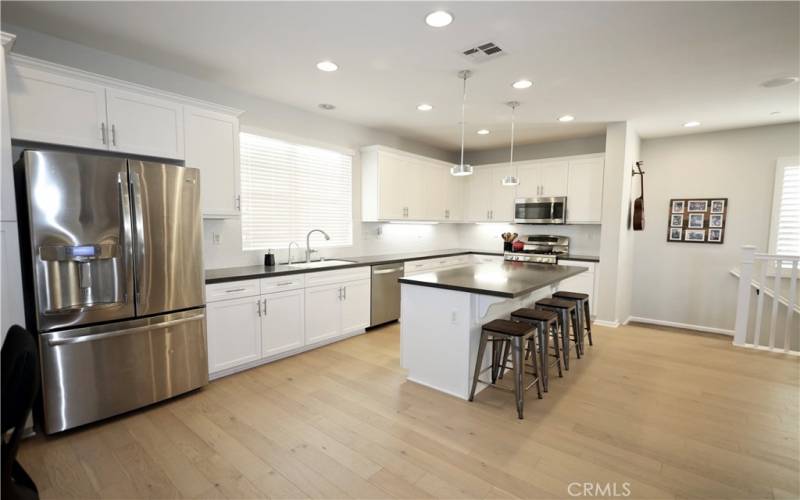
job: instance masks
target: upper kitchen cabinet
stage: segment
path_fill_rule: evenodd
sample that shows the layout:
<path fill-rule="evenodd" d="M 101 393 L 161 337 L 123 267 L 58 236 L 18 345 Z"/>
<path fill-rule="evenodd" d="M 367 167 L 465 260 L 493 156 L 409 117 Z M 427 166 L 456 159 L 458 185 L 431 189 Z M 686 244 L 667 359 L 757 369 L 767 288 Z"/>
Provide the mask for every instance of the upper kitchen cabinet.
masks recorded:
<path fill-rule="evenodd" d="M 203 170 L 203 185 L 216 188 L 203 191 L 204 213 L 216 216 L 237 215 L 238 137 L 238 116 L 241 111 L 107 77 L 86 72 L 15 54 L 10 57 L 8 76 L 11 135 L 12 139 L 134 154 L 159 158 L 184 160 Z"/>
<path fill-rule="evenodd" d="M 137 154 L 155 157 L 184 159 L 184 146 L 183 107 L 180 103 L 137 92 L 108 88 L 106 94 L 108 122 L 110 127 L 109 136 L 109 149 L 113 151 Z"/>
<path fill-rule="evenodd" d="M 109 128 L 106 116 L 106 87 L 92 82 L 55 73 L 20 64 L 8 64 L 8 90 L 11 136 L 15 139 L 96 149 L 108 149 Z"/>
<path fill-rule="evenodd" d="M 207 218 L 222 218 L 240 216 L 239 191 L 239 122 L 236 114 L 219 112 L 193 106 L 184 106 L 183 115 L 185 134 L 185 166 L 201 169 L 201 192 L 203 216 Z"/>
<path fill-rule="evenodd" d="M 597 156 L 588 158 L 569 160 L 567 212 L 567 223 L 576 224 L 601 224 L 604 162 L 604 156 Z"/>
<path fill-rule="evenodd" d="M 495 222 L 512 222 L 514 218 L 514 210 L 515 186 L 505 186 L 502 182 L 506 176 L 513 175 L 514 169 L 509 166 L 498 166 L 492 168 L 491 188 L 492 192 L 491 207 L 491 220 Z"/>
<path fill-rule="evenodd" d="M 433 196 L 444 197 L 444 192 L 432 193 L 431 184 L 441 187 L 445 181 L 437 171 L 444 163 L 381 146 L 372 146 L 361 149 L 362 183 L 362 221 L 418 220 L 445 220 L 447 208 L 443 200 L 431 200 Z"/>
<path fill-rule="evenodd" d="M 473 222 L 511 222 L 513 219 L 515 190 L 513 186 L 502 186 L 502 179 L 513 172 L 513 168 L 505 165 L 493 166 L 487 165 L 474 168 L 473 173 L 466 181 L 465 220 Z"/>
<path fill-rule="evenodd" d="M 516 191 L 518 198 L 552 197 L 567 196 L 568 188 L 568 172 L 569 162 L 564 160 L 549 161 L 521 162 L 517 165 L 519 184 Z"/>

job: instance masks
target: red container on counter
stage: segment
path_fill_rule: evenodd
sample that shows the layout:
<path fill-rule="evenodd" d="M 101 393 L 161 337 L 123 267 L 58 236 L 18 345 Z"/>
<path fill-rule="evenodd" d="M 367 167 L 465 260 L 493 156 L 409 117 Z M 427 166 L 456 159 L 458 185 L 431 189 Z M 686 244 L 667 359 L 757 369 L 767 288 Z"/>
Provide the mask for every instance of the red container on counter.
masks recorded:
<path fill-rule="evenodd" d="M 523 251 L 524 247 L 524 242 L 520 241 L 521 240 L 517 240 L 513 242 L 513 251 L 515 252 L 519 252 Z"/>

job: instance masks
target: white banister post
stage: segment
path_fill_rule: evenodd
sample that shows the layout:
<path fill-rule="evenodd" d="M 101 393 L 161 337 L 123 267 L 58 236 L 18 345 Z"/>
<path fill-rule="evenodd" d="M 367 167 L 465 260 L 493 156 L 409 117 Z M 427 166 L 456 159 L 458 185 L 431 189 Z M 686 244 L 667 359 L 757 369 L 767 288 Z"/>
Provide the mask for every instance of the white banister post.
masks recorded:
<path fill-rule="evenodd" d="M 750 294 L 750 290 L 753 273 L 753 266 L 755 259 L 756 246 L 746 245 L 742 247 L 742 253 L 739 285 L 738 292 L 734 341 L 734 345 L 743 345 L 746 341 L 748 322 Z"/>

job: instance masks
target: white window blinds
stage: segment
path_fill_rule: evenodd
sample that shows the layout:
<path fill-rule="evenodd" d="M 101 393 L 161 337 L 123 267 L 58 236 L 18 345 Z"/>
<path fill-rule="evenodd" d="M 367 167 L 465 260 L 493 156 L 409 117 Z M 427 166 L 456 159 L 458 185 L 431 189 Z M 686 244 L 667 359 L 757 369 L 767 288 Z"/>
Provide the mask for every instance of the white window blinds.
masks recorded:
<path fill-rule="evenodd" d="M 800 255 L 800 161 L 796 158 L 782 158 L 777 163 L 772 222 L 770 248 L 770 253 L 785 255 Z"/>
<path fill-rule="evenodd" d="M 319 227 L 330 235 L 330 242 L 318 237 L 314 241 L 314 247 L 352 245 L 352 157 L 339 152 L 286 142 L 248 133 L 240 133 L 240 141 L 242 233 L 244 250 L 260 250 L 285 247 L 294 240 L 304 247 L 306 232 Z"/>

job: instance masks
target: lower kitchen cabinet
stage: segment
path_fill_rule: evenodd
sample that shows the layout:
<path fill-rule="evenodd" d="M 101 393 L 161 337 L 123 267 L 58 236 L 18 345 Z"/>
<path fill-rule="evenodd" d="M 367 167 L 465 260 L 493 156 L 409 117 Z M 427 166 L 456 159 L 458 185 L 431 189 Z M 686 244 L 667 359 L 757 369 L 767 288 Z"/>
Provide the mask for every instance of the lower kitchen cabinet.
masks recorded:
<path fill-rule="evenodd" d="M 208 303 L 206 308 L 209 373 L 213 373 L 225 370 L 257 360 L 262 357 L 262 332 L 261 319 L 259 315 L 260 297 L 254 296 Z"/>
<path fill-rule="evenodd" d="M 306 288 L 305 293 L 305 344 L 310 344 L 322 341 L 337 336 L 340 330 L 341 298 L 341 283 Z"/>
<path fill-rule="evenodd" d="M 299 289 L 263 295 L 261 297 L 263 307 L 261 319 L 261 357 L 265 358 L 277 355 L 303 346 L 305 342 L 304 314 L 305 310 L 304 303 L 304 289 Z"/>
<path fill-rule="evenodd" d="M 370 323 L 371 285 L 371 279 L 355 281 L 343 284 L 343 296 L 341 308 L 341 332 L 343 335 L 362 330 L 368 327 Z"/>
<path fill-rule="evenodd" d="M 370 292 L 371 282 L 369 278 L 361 280 L 310 287 L 305 289 L 305 323 L 306 327 L 305 338 L 306 345 L 313 344 L 361 330 L 369 326 L 370 318 Z"/>
<path fill-rule="evenodd" d="M 590 304 L 594 315 L 595 300 L 597 295 L 596 286 L 596 280 L 598 264 L 593 262 L 577 261 L 563 260 L 559 260 L 557 264 L 561 265 L 583 267 L 587 269 L 587 271 L 561 281 L 558 285 L 559 291 L 568 291 L 588 294 L 590 297 Z"/>

